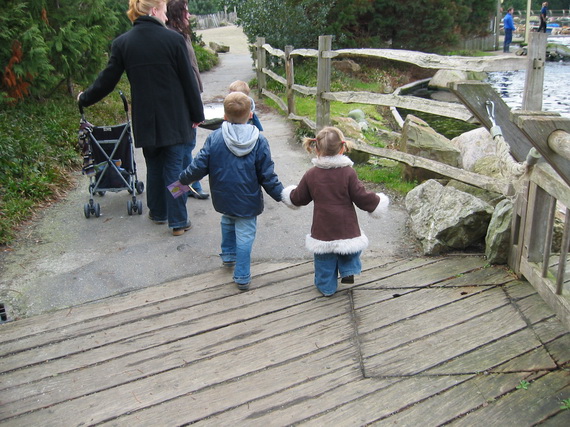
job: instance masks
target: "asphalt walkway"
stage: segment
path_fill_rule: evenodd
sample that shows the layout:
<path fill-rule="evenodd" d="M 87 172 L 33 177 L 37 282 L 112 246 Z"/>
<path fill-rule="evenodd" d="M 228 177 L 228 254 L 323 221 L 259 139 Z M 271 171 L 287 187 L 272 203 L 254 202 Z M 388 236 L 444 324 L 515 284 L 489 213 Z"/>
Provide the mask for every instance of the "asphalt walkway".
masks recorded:
<path fill-rule="evenodd" d="M 187 208 L 194 228 L 182 236 L 174 238 L 166 225 L 155 225 L 147 217 L 145 193 L 139 195 L 144 207 L 142 215 L 128 216 L 126 204 L 131 197 L 127 192 L 109 193 L 97 200 L 101 206 L 101 217 L 85 219 L 82 206 L 89 200 L 88 179 L 77 173 L 77 187 L 60 202 L 42 211 L 34 222 L 24 229 L 14 246 L 0 255 L 0 303 L 4 304 L 10 320 L 68 307 L 206 272 L 220 268 L 219 247 L 220 241 L 219 214 L 215 212 L 210 201 L 190 199 Z M 252 262 L 310 260 L 312 256 L 304 247 L 304 238 L 310 229 L 312 206 L 294 211 L 266 196 L 265 212 L 258 219 L 258 232 L 252 255 Z M 205 42 L 214 41 L 230 46 L 230 53 L 220 55 L 220 65 L 211 71 L 202 73 L 205 88 L 203 99 L 205 104 L 222 101 L 230 83 L 237 79 L 250 81 L 255 75 L 245 36 L 237 26 L 200 31 Z M 258 113 L 271 147 L 278 174 L 284 185 L 296 184 L 311 165 L 310 158 L 295 138 L 294 126 L 281 115 L 258 104 Z M 406 234 L 407 212 L 395 202 L 384 218 L 376 221 L 363 212 L 359 212 L 360 224 L 370 240 L 370 247 L 362 257 L 375 257 L 388 262 L 414 254 L 415 244 Z M 135 151 L 139 178 L 144 180 L 146 173 L 141 150 Z M 210 131 L 198 129 L 198 148 L 202 146 Z M 205 190 L 209 191 L 207 178 L 202 181 Z"/>

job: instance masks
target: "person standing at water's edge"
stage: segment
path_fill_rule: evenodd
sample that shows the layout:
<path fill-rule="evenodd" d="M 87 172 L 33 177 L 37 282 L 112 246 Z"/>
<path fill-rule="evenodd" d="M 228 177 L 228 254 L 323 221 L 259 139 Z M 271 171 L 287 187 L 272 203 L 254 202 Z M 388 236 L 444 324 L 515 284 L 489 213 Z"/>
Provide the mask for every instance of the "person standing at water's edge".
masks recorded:
<path fill-rule="evenodd" d="M 538 33 L 542 31 L 546 33 L 547 26 L 548 6 L 548 2 L 543 2 L 541 11 L 540 16 L 540 24 L 538 29 Z"/>
<path fill-rule="evenodd" d="M 85 107 L 94 104 L 113 91 L 123 73 L 127 73 L 131 89 L 133 127 L 135 146 L 143 149 L 147 170 L 147 203 L 150 219 L 159 225 L 168 222 L 174 236 L 181 235 L 191 227 L 186 208 L 186 197 L 171 198 L 166 186 L 176 180 L 183 169 L 183 160 L 189 136 L 197 125 L 204 121 L 204 112 L 199 89 L 189 60 L 187 47 L 183 36 L 165 27 L 167 6 L 166 0 L 129 0 L 128 18 L 133 22 L 133 27 L 113 41 L 108 64 L 88 90 L 79 94 L 78 103 Z"/>
<path fill-rule="evenodd" d="M 515 29 L 513 18 L 512 13 L 513 15 L 514 10 L 513 8 L 509 8 L 505 17 L 503 21 L 505 35 L 504 40 L 503 53 L 509 53 L 510 45 L 512 41 L 512 34 Z"/>

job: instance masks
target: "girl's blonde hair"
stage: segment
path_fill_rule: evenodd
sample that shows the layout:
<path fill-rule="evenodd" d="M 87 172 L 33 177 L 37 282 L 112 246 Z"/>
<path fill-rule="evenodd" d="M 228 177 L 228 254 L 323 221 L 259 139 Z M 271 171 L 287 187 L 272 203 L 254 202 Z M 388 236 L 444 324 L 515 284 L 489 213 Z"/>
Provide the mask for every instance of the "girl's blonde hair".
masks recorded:
<path fill-rule="evenodd" d="M 144 15 L 148 15 L 150 11 L 153 7 L 159 7 L 162 3 L 166 3 L 167 0 L 129 0 L 129 8 L 127 12 L 128 18 L 133 22 L 139 17 Z"/>
<path fill-rule="evenodd" d="M 303 148 L 310 153 L 315 153 L 319 156 L 323 156 L 328 157 L 338 155 L 344 147 L 344 152 L 349 152 L 352 147 L 351 143 L 344 140 L 344 135 L 337 127 L 325 127 L 317 134 L 316 138 L 305 138 L 303 141 Z"/>

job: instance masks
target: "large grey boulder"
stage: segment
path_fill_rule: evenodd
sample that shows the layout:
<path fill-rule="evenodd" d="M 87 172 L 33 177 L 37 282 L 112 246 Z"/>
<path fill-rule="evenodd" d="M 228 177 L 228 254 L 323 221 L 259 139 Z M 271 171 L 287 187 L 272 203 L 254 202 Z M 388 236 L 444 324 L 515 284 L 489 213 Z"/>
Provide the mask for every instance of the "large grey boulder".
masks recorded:
<path fill-rule="evenodd" d="M 487 74 L 483 72 L 466 71 L 458 70 L 447 70 L 443 69 L 437 71 L 435 75 L 431 78 L 428 84 L 428 88 L 433 89 L 449 91 L 449 83 L 461 81 L 472 80 L 483 81 L 487 76 Z"/>
<path fill-rule="evenodd" d="M 424 255 L 435 255 L 452 250 L 464 249 L 481 244 L 486 234 L 493 211 L 493 207 L 478 198 L 449 186 L 445 186 L 434 180 L 429 180 L 409 192 L 405 199 L 406 208 L 410 216 L 413 231 L 421 243 Z"/>
<path fill-rule="evenodd" d="M 481 127 L 464 133 L 459 136 L 452 139 L 451 142 L 460 152 L 459 168 L 460 167 L 468 171 L 473 171 L 474 164 L 480 159 L 484 157 L 496 155 L 496 143 L 489 132 L 486 128 Z"/>
<path fill-rule="evenodd" d="M 450 140 L 438 133 L 433 129 L 424 121 L 413 115 L 408 115 L 404 123 L 399 145 L 399 150 L 411 154 L 443 163 L 456 167 L 459 166 L 460 151 L 452 144 Z M 404 172 L 405 179 L 412 181 L 422 182 L 428 179 L 440 178 L 441 176 L 433 172 L 417 168 L 406 166 Z"/>
<path fill-rule="evenodd" d="M 508 260 L 508 256 L 510 248 L 511 225 L 513 210 L 513 205 L 510 200 L 505 199 L 500 202 L 496 206 L 489 224 L 485 241 L 485 254 L 489 263 L 494 264 L 506 264 Z"/>

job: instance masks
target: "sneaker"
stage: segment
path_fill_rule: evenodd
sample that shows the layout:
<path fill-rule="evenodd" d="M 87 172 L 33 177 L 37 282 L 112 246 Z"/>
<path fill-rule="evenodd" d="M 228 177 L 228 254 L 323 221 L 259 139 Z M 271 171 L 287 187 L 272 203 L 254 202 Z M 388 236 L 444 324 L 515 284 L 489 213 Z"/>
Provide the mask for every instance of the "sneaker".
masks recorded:
<path fill-rule="evenodd" d="M 353 284 L 354 282 L 354 275 L 350 275 L 350 276 L 343 277 L 341 280 L 341 283 L 348 284 Z"/>
<path fill-rule="evenodd" d="M 223 261 L 222 263 L 223 267 L 227 267 L 230 268 L 235 266 L 236 262 L 234 261 Z"/>
<path fill-rule="evenodd" d="M 194 192 L 195 191 L 190 190 L 190 191 L 188 194 L 189 197 L 192 197 L 200 200 L 204 200 L 209 198 L 209 194 L 202 191 L 202 190 Z"/>
<path fill-rule="evenodd" d="M 183 235 L 186 231 L 190 230 L 192 226 L 191 225 L 190 221 L 188 221 L 187 225 L 183 227 L 179 228 L 173 228 L 172 232 L 173 236 L 179 236 Z"/>
<path fill-rule="evenodd" d="M 248 291 L 250 286 L 250 283 L 245 284 L 241 284 L 237 283 L 237 286 L 240 291 Z"/>
<path fill-rule="evenodd" d="M 167 222 L 167 220 L 160 220 L 155 218 L 149 210 L 149 212 L 148 217 L 153 223 L 161 225 L 162 224 L 166 224 Z"/>

